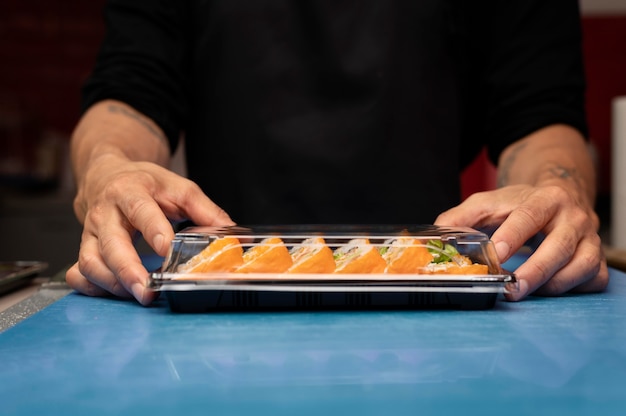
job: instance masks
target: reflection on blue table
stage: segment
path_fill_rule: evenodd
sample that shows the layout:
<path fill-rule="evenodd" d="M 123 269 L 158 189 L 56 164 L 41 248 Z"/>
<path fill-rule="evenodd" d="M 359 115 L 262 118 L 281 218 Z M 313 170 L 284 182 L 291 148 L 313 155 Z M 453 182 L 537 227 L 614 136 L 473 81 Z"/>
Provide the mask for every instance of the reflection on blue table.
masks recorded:
<path fill-rule="evenodd" d="M 164 299 L 147 309 L 128 301 L 93 298 L 72 294 L 0 335 L 0 409 L 2 414 L 74 415 L 123 414 L 275 414 L 360 414 L 492 414 L 525 415 L 529 414 L 606 415 L 624 414 L 626 385 L 626 275 L 612 270 L 612 280 L 607 293 L 556 298 L 532 298 L 520 303 L 499 302 L 492 311 L 424 311 L 171 314 Z"/>

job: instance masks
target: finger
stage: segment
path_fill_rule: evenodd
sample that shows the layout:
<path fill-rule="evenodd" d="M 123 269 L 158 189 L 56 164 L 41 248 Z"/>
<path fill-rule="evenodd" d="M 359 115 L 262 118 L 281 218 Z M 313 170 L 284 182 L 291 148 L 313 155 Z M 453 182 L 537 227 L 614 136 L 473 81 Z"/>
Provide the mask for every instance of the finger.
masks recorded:
<path fill-rule="evenodd" d="M 108 209 L 91 209 L 87 216 L 79 260 L 80 272 L 89 280 L 115 294 L 122 295 L 123 291 L 117 286 L 120 286 L 135 297 L 139 302 L 145 305 L 155 298 L 155 294 L 149 289 L 149 276 L 147 271 L 143 266 L 132 242 L 130 231 L 132 227 L 118 209 L 108 207 Z"/>
<path fill-rule="evenodd" d="M 115 221 L 111 221 L 111 226 L 101 228 L 102 233 L 98 240 L 99 248 L 105 263 L 107 267 L 120 284 L 138 300 L 142 305 L 147 305 L 155 298 L 155 294 L 149 289 L 149 273 L 142 264 L 128 233 L 125 228 L 115 224 Z"/>
<path fill-rule="evenodd" d="M 89 233 L 85 232 L 82 239 L 79 253 L 78 272 L 91 283 L 104 290 L 108 293 L 120 297 L 127 298 L 131 297 L 131 293 L 119 280 L 106 264 L 100 252 L 100 246 L 97 238 Z"/>
<path fill-rule="evenodd" d="M 518 251 L 527 241 L 543 230 L 546 234 L 552 230 L 547 226 L 552 220 L 558 207 L 554 205 L 547 205 L 536 202 L 529 198 L 528 202 L 515 208 L 500 225 L 495 231 L 491 237 L 493 242 L 500 262 L 504 262 L 509 259 L 511 255 Z M 558 233 L 571 241 L 571 234 L 564 232 Z M 578 236 L 577 230 L 572 230 L 574 235 Z M 550 240 L 555 240 L 554 235 Z M 559 245 L 560 241 L 555 243 Z"/>
<path fill-rule="evenodd" d="M 176 177 L 176 185 L 163 182 L 160 189 L 152 195 L 137 193 L 135 197 L 130 199 L 123 199 L 121 208 L 130 223 L 141 232 L 144 238 L 159 255 L 166 255 L 173 237 L 173 229 L 169 220 L 179 220 L 186 219 L 200 225 L 231 225 L 235 224 L 224 210 L 208 198 L 194 182 Z"/>
<path fill-rule="evenodd" d="M 534 294 L 541 295 L 559 295 L 567 292 L 580 293 L 600 292 L 606 289 L 609 281 L 609 274 L 607 265 L 605 260 L 601 258 L 600 263 L 592 267 L 588 268 L 589 272 L 582 272 L 586 269 L 584 264 L 593 264 L 596 262 L 592 259 L 583 261 L 575 260 L 571 262 L 563 269 L 559 271 L 545 284 L 534 292 Z M 533 292 L 525 278 L 519 278 L 519 274 L 525 275 L 524 271 L 517 269 L 520 291 L 512 291 L 506 294 L 507 299 L 515 301 L 523 299 L 527 295 Z"/>
<path fill-rule="evenodd" d="M 210 199 L 199 187 L 199 186 L 191 181 L 186 180 L 185 186 L 182 186 L 170 188 L 170 192 L 166 200 L 158 199 L 158 203 L 167 212 L 171 212 L 175 211 L 183 214 L 185 218 L 190 220 L 199 225 L 233 225 L 235 224 L 227 213 L 219 206 Z"/>
<path fill-rule="evenodd" d="M 509 187 L 487 192 L 481 192 L 473 194 L 460 204 L 440 214 L 435 221 L 435 225 L 452 226 L 464 226 L 471 227 L 482 230 L 490 234 L 501 224 L 505 221 L 513 210 L 523 201 L 529 196 L 528 187 L 524 186 L 509 186 Z"/>
<path fill-rule="evenodd" d="M 85 295 L 92 296 L 104 296 L 111 295 L 109 292 L 97 285 L 89 281 L 79 270 L 79 265 L 77 261 L 74 265 L 67 270 L 66 275 L 66 281 L 69 286 L 73 289 Z"/>
<path fill-rule="evenodd" d="M 494 208 L 495 204 L 491 203 L 485 203 L 489 196 L 485 193 L 475 193 L 469 197 L 462 203 L 441 213 L 436 219 L 434 224 L 444 226 L 463 226 L 474 227 L 483 222 L 485 218 L 494 214 L 490 210 Z"/>
<path fill-rule="evenodd" d="M 149 194 L 138 192 L 118 201 L 122 219 L 129 224 L 131 228 L 138 230 L 146 241 L 156 253 L 162 256 L 166 254 L 170 243 L 174 236 L 173 229 L 168 219 L 159 205 Z M 120 229 L 113 228 L 117 233 Z"/>
<path fill-rule="evenodd" d="M 602 268 L 605 263 L 600 247 L 600 239 L 597 235 L 594 237 L 589 237 L 582 240 L 578 246 L 571 260 L 563 267 L 556 272 L 549 281 L 537 289 L 536 294 L 541 295 L 559 295 L 570 291 L 581 286 L 588 289 L 592 289 L 595 284 L 601 283 L 603 274 L 601 274 Z M 608 281 L 608 268 L 606 274 Z"/>
<path fill-rule="evenodd" d="M 510 295 L 511 300 L 519 300 L 543 287 L 553 294 L 562 294 L 569 290 L 576 285 L 576 281 L 586 280 L 586 275 L 590 273 L 589 266 L 575 260 L 579 245 L 577 232 L 566 227 L 560 227 L 545 238 L 543 242 L 528 259 L 525 263 L 518 268 L 515 272 L 519 282 L 519 291 Z"/>
<path fill-rule="evenodd" d="M 599 273 L 591 279 L 580 284 L 572 289 L 571 292 L 576 293 L 585 293 L 600 292 L 604 291 L 607 287 L 609 282 L 609 274 L 607 262 L 604 258 L 600 264 Z"/>

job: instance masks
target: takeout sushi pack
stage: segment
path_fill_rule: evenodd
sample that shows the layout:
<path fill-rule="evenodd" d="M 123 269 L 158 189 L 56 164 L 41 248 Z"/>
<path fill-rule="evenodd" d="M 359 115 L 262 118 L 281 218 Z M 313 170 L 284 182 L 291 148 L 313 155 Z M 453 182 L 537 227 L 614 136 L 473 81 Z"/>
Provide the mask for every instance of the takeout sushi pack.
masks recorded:
<path fill-rule="evenodd" d="M 379 294 L 386 292 L 385 299 L 412 294 L 443 294 L 449 298 L 453 293 L 500 293 L 515 280 L 512 274 L 504 273 L 499 264 L 492 244 L 487 235 L 469 228 L 451 228 L 428 225 L 398 226 L 366 226 L 350 225 L 302 226 L 192 227 L 177 233 L 161 270 L 152 274 L 153 289 L 167 293 L 171 305 L 197 304 L 198 299 L 209 298 L 219 292 L 219 303 L 199 308 L 206 311 L 217 308 L 238 309 L 236 299 L 245 297 L 244 306 L 257 306 L 262 303 L 268 308 L 311 306 L 338 307 L 353 303 L 339 298 L 358 293 L 360 306 L 407 306 L 412 302 L 382 301 Z M 413 301 L 413 307 L 434 302 Z M 302 296 L 315 300 L 303 303 Z M 285 302 L 285 297 L 294 299 Z"/>

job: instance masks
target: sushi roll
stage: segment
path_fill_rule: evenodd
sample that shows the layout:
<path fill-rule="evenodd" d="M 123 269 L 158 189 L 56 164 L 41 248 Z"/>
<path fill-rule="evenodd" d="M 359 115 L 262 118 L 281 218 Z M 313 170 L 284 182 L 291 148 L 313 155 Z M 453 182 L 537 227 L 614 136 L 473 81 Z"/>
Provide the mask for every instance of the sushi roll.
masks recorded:
<path fill-rule="evenodd" d="M 368 239 L 353 239 L 344 246 L 337 248 L 334 253 L 335 262 L 336 264 L 335 273 L 349 274 L 352 273 L 358 274 L 373 273 L 383 273 L 387 264 L 378 251 L 375 246 L 371 245 Z"/>
<path fill-rule="evenodd" d="M 243 264 L 243 250 L 239 240 L 233 237 L 223 237 L 215 240 L 209 244 L 206 248 L 179 267 L 179 272 L 185 273 L 228 272 L 234 270 Z"/>
<path fill-rule="evenodd" d="M 423 274 L 471 274 L 482 275 L 489 274 L 488 266 L 484 264 L 475 263 L 468 257 L 460 254 L 454 245 L 445 243 L 439 240 L 431 240 L 428 244 L 428 249 L 433 255 L 433 261 L 421 270 Z"/>
<path fill-rule="evenodd" d="M 485 275 L 489 274 L 488 266 L 484 264 L 474 263 L 466 256 L 456 256 L 453 260 L 440 263 L 431 263 L 422 269 L 422 273 L 427 274 L 447 274 L 468 275 L 472 274 L 479 275 Z"/>
<path fill-rule="evenodd" d="M 419 273 L 421 268 L 429 264 L 433 260 L 433 256 L 423 244 L 418 240 L 414 238 L 404 237 L 389 241 L 381 250 L 382 256 L 386 263 L 385 273 L 396 274 Z"/>
<path fill-rule="evenodd" d="M 293 261 L 288 249 L 282 240 L 277 237 L 270 237 L 263 240 L 258 244 L 247 250 L 243 255 L 243 264 L 233 271 L 237 273 L 282 273 L 288 270 L 292 266 Z"/>
<path fill-rule="evenodd" d="M 335 263 L 332 250 L 326 244 L 324 239 L 320 237 L 313 237 L 305 240 L 300 244 L 293 247 L 290 253 L 293 260 L 293 264 L 287 271 L 287 273 L 332 273 L 335 269 Z"/>

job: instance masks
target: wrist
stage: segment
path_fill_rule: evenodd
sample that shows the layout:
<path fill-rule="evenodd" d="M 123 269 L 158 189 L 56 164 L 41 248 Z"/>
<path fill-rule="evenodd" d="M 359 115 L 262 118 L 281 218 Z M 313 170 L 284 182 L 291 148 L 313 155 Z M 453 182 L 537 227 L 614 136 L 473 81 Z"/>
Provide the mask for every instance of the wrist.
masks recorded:
<path fill-rule="evenodd" d="M 570 194 L 576 198 L 579 202 L 591 207 L 595 206 L 595 186 L 589 183 L 588 175 L 583 173 L 573 165 L 568 166 L 563 163 L 546 163 L 543 169 L 538 174 L 535 182 L 535 186 L 558 186 L 564 189 Z"/>

